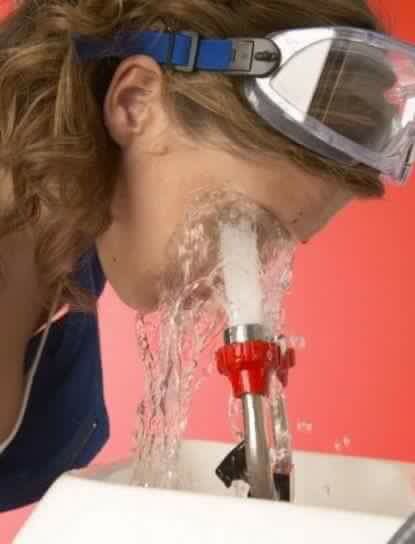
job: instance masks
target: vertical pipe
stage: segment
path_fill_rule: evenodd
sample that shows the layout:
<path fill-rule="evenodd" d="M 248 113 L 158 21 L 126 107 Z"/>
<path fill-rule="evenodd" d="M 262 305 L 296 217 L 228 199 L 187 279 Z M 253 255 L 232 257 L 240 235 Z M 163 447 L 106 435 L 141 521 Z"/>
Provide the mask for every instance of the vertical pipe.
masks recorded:
<path fill-rule="evenodd" d="M 264 499 L 276 499 L 276 495 L 271 466 L 268 443 L 265 428 L 265 415 L 263 409 L 263 399 L 261 395 L 246 394 L 242 397 L 244 420 L 246 459 L 249 485 L 252 497 Z"/>

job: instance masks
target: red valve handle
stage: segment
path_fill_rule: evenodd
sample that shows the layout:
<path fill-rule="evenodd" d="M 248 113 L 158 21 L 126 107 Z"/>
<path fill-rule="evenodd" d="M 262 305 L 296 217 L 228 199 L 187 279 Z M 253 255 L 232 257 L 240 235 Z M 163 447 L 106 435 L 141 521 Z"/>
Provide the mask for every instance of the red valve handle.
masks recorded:
<path fill-rule="evenodd" d="M 216 357 L 219 372 L 230 379 L 233 389 L 234 397 L 239 398 L 246 393 L 264 395 L 268 393 L 269 372 L 275 365 L 280 353 L 277 345 L 262 341 L 249 341 L 242 343 L 235 343 L 225 346 L 217 352 Z"/>
<path fill-rule="evenodd" d="M 235 398 L 239 398 L 245 394 L 267 395 L 268 391 L 270 371 L 275 368 L 278 377 L 284 387 L 288 384 L 288 370 L 295 365 L 295 353 L 294 349 L 289 348 L 283 356 L 280 348 L 276 343 L 261 341 L 248 341 L 243 343 L 234 343 L 223 347 L 216 353 L 216 357 L 218 370 L 221 374 L 227 376 L 230 380 Z"/>

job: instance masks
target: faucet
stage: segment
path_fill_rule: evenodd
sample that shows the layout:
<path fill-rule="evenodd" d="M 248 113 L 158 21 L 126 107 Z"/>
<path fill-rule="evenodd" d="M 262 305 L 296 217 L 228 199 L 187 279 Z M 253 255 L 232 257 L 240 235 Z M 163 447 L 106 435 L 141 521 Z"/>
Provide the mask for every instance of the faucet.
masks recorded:
<path fill-rule="evenodd" d="M 270 438 L 267 433 L 263 399 L 267 395 L 271 371 L 275 372 L 283 386 L 287 385 L 288 371 L 295 363 L 295 352 L 290 348 L 282 351 L 278 342 L 268 340 L 264 328 L 260 325 L 239 325 L 226 329 L 224 334 L 225 346 L 216 355 L 219 372 L 230 379 L 235 397 L 241 399 L 244 424 L 244 441 L 229 454 L 217 469 L 216 473 L 226 486 L 230 487 L 235 480 L 243 480 L 250 485 L 249 497 L 273 500 L 292 501 L 292 488 L 293 468 L 290 444 L 284 443 L 288 440 L 289 432 L 284 397 L 279 397 L 276 413 L 272 414 L 273 418 L 273 429 L 277 428 L 275 439 L 277 450 L 285 451 L 285 455 L 277 461 L 274 471 L 270 457 Z"/>

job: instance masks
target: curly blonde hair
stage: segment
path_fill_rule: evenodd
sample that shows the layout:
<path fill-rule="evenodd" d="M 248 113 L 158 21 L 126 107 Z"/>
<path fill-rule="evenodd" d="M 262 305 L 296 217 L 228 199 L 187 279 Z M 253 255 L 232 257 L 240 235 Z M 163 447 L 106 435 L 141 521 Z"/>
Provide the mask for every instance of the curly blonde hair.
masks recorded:
<path fill-rule="evenodd" d="M 81 64 L 75 60 L 73 37 L 74 32 L 89 36 L 108 37 L 123 29 L 162 30 L 168 25 L 176 30 L 192 29 L 207 37 L 261 36 L 280 29 L 327 25 L 349 25 L 374 30 L 383 30 L 381 24 L 363 0 L 197 0 L 38 0 L 24 0 L 0 26 L 0 156 L 1 184 L 10 183 L 13 197 L 0 212 L 0 237 L 28 225 L 36 234 L 36 258 L 42 283 L 50 293 L 63 284 L 66 301 L 79 303 L 86 300 L 72 280 L 72 274 L 81 255 L 93 246 L 95 239 L 111 224 L 110 207 L 120 160 L 120 150 L 110 137 L 103 121 L 102 106 L 105 95 L 119 61 L 112 59 Z M 164 89 L 183 127 L 198 141 L 208 138 L 211 128 L 218 130 L 239 148 L 277 153 L 291 160 L 308 172 L 348 186 L 357 197 L 382 197 L 383 187 L 376 172 L 363 166 L 344 167 L 304 149 L 268 127 L 247 106 L 240 94 L 238 79 L 215 73 L 183 74 L 164 67 Z"/>

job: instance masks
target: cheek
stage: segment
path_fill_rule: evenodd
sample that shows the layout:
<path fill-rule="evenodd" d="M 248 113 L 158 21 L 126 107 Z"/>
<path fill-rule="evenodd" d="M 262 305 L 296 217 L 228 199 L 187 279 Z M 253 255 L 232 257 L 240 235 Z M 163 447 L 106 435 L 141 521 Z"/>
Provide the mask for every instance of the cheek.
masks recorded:
<path fill-rule="evenodd" d="M 166 238 L 168 232 L 171 227 L 171 224 L 175 222 L 173 208 L 168 201 L 163 195 L 163 191 L 159 191 L 153 198 L 146 197 L 141 199 L 140 203 L 137 207 L 137 212 L 136 231 L 135 235 L 139 246 L 149 252 L 149 257 L 154 253 L 158 253 Z"/>
<path fill-rule="evenodd" d="M 174 231 L 183 219 L 184 211 L 184 202 L 173 194 L 160 188 L 154 198 L 147 198 L 140 201 L 145 204 L 138 207 L 137 218 L 132 235 L 132 242 L 136 265 L 140 273 L 140 277 L 144 278 L 143 283 L 147 283 L 145 279 L 155 274 L 159 274 L 164 268 L 166 264 L 166 253 L 168 248 L 168 244 Z"/>

